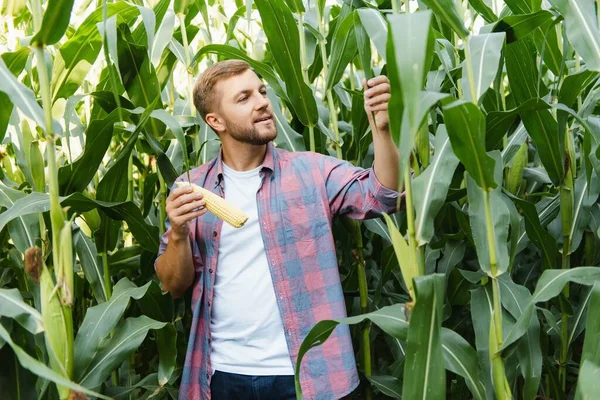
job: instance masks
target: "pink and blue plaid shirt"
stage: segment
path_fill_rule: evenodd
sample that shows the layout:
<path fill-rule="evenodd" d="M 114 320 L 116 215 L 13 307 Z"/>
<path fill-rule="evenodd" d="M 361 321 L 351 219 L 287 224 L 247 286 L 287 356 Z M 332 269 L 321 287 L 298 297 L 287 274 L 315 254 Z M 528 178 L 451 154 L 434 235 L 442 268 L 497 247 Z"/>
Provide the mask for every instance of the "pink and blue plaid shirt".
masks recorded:
<path fill-rule="evenodd" d="M 319 321 L 346 317 L 346 308 L 339 274 L 332 228 L 332 219 L 337 215 L 345 215 L 355 219 L 368 219 L 396 211 L 398 192 L 382 186 L 372 169 L 358 168 L 346 161 L 310 152 L 290 152 L 280 149 L 269 143 L 260 174 L 262 183 L 257 193 L 258 211 L 262 236 L 292 364 L 295 366 L 300 345 L 312 327 Z M 179 399 L 211 400 L 210 389 L 210 321 L 219 243 L 222 221 L 209 212 L 190 222 L 190 237 L 195 273 L 191 306 L 193 317 L 179 395 Z M 325 343 L 310 350 L 303 359 L 300 375 L 301 385 L 305 399 L 338 399 L 350 393 L 358 386 L 359 380 L 348 325 L 338 325 Z M 224 197 L 221 152 L 218 157 L 190 171 L 190 181 Z M 159 255 L 166 249 L 170 229 L 162 237 Z M 187 180 L 187 175 L 182 175 L 178 180 Z"/>

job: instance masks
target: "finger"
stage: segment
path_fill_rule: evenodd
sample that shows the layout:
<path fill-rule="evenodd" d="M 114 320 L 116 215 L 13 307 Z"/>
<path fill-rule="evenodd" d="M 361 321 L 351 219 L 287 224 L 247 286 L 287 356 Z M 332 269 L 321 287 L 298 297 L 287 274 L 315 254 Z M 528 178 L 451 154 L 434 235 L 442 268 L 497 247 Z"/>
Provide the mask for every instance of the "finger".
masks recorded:
<path fill-rule="evenodd" d="M 389 103 L 387 102 L 385 102 L 375 106 L 368 106 L 366 107 L 367 111 L 371 112 L 384 111 L 388 110 L 388 107 Z"/>
<path fill-rule="evenodd" d="M 184 185 L 173 190 L 170 194 L 167 199 L 169 201 L 173 201 L 179 197 L 183 195 L 188 193 L 192 193 L 193 189 L 191 185 Z"/>
<path fill-rule="evenodd" d="M 174 220 L 180 225 L 183 225 L 196 218 L 206 213 L 208 209 L 204 208 L 203 209 L 191 212 L 188 213 L 178 217 Z"/>
<path fill-rule="evenodd" d="M 369 106 L 375 106 L 384 102 L 388 102 L 391 98 L 391 94 L 387 93 L 384 93 L 377 96 L 367 100 L 365 103 Z"/>
<path fill-rule="evenodd" d="M 175 209 L 179 208 L 188 203 L 199 200 L 203 198 L 202 194 L 197 192 L 193 192 L 191 193 L 183 194 L 177 198 L 170 204 L 171 208 L 171 209 Z"/>
<path fill-rule="evenodd" d="M 381 83 L 371 88 L 367 90 L 366 90 L 364 94 L 366 99 L 368 99 L 384 93 L 390 93 L 391 89 L 389 83 Z"/>
<path fill-rule="evenodd" d="M 174 210 L 173 209 L 173 214 L 176 215 L 184 215 L 197 209 L 204 208 L 205 206 L 205 201 L 203 200 L 198 200 L 186 204 Z"/>
<path fill-rule="evenodd" d="M 389 81 L 388 77 L 384 75 L 380 75 L 373 78 L 369 79 L 367 83 L 369 87 L 373 87 L 379 84 L 384 83 L 388 83 Z"/>

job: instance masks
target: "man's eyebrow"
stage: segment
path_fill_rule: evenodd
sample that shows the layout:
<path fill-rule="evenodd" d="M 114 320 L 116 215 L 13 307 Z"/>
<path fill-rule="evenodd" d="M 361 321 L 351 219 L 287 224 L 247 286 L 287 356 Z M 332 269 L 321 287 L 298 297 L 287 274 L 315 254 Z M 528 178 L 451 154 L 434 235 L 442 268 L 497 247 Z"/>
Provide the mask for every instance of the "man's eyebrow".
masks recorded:
<path fill-rule="evenodd" d="M 252 89 L 246 89 L 236 92 L 233 98 L 236 98 L 242 94 L 250 94 L 252 91 Z M 259 86 L 259 90 L 261 90 L 266 89 L 266 85 L 264 83 Z"/>

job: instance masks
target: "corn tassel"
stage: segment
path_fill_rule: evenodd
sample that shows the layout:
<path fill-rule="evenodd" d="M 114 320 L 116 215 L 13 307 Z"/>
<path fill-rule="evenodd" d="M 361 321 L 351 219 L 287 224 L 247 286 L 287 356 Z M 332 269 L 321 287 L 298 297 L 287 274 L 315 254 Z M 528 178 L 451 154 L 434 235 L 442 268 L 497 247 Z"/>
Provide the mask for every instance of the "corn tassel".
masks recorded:
<path fill-rule="evenodd" d="M 175 184 L 179 187 L 187 185 L 191 185 L 194 192 L 201 193 L 205 201 L 206 208 L 219 218 L 226 222 L 235 228 L 239 228 L 243 226 L 249 218 L 244 212 L 222 198 L 208 190 L 195 184 L 184 182 L 176 182 Z"/>

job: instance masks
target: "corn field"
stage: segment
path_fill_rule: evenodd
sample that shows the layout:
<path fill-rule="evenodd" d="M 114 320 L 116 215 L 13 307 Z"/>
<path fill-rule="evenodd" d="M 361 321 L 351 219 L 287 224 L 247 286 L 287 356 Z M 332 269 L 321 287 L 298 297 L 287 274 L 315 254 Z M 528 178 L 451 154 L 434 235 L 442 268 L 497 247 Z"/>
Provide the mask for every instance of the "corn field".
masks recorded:
<path fill-rule="evenodd" d="M 313 151 L 343 159 L 367 169 L 373 164 L 372 134 L 363 105 L 363 79 L 385 74 L 391 82 L 390 131 L 401 155 L 398 188 L 404 188 L 404 211 L 361 222 L 338 218 L 334 223 L 339 268 L 349 318 L 317 323 L 305 338 L 296 362 L 297 397 L 301 399 L 298 371 L 305 353 L 324 342 L 338 324 L 350 324 L 361 383 L 351 399 L 600 399 L 600 320 L 593 310 L 600 310 L 600 85 L 600 0 L 174 0 L 47 0 L 0 0 L 0 399 L 177 398 L 190 327 L 190 292 L 177 300 L 162 289 L 153 267 L 166 220 L 165 199 L 177 176 L 217 156 L 220 146 L 218 137 L 198 115 L 191 101 L 193 83 L 207 66 L 224 59 L 245 59 L 267 84 L 278 128 L 276 146 L 291 151 Z"/>

